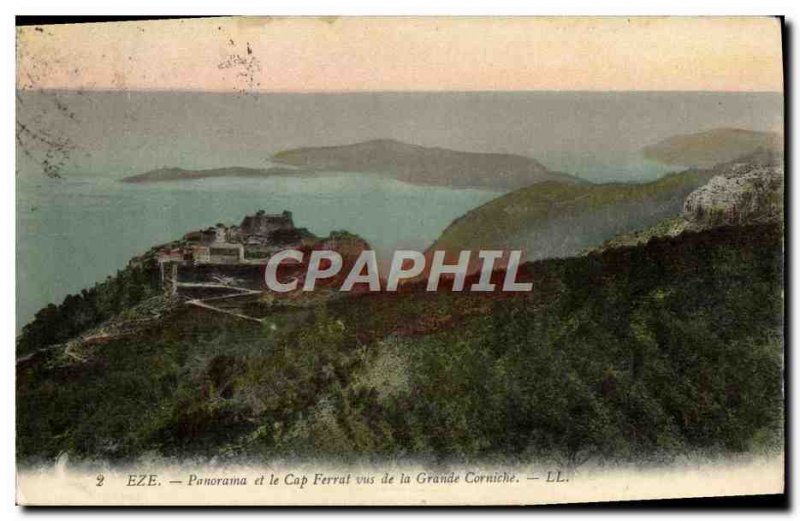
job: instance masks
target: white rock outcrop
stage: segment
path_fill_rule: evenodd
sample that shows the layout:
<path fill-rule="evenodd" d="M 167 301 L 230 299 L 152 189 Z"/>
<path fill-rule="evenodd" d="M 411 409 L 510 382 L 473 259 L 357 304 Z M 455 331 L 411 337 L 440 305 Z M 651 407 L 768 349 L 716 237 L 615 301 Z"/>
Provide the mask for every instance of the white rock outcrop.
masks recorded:
<path fill-rule="evenodd" d="M 783 178 L 783 167 L 776 165 L 756 165 L 749 163 L 730 164 L 720 174 L 715 176 L 705 185 L 692 192 L 685 201 L 683 209 L 683 217 L 693 225 L 702 227 L 729 224 L 741 224 L 782 220 Z"/>

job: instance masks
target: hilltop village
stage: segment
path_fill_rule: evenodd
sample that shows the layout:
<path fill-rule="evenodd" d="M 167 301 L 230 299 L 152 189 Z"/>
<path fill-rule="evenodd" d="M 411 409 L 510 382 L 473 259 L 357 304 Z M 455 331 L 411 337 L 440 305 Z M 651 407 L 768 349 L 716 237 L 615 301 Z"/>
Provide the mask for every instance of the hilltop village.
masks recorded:
<path fill-rule="evenodd" d="M 256 214 L 245 216 L 239 225 L 227 226 L 221 223 L 209 228 L 187 233 L 179 240 L 158 246 L 131 263 L 158 265 L 161 287 L 173 294 L 201 291 L 231 290 L 246 292 L 293 292 L 302 286 L 304 291 L 311 291 L 320 279 L 326 287 L 339 286 L 340 291 L 351 291 L 356 284 L 366 284 L 370 291 L 381 291 L 382 286 L 375 253 L 362 238 L 344 231 L 336 231 L 324 238 L 317 237 L 304 228 L 295 228 L 291 211 L 270 215 L 260 209 Z M 450 288 L 454 291 L 463 291 L 472 251 L 461 251 L 457 262 L 447 262 L 444 251 L 436 251 L 429 260 L 422 252 L 395 251 L 386 283 L 386 291 L 396 291 L 400 280 L 428 276 L 427 291 L 437 291 L 441 276 L 454 280 Z M 477 256 L 480 260 L 480 280 L 465 287 L 477 291 L 493 291 L 496 285 L 491 280 L 496 261 L 505 253 L 501 251 L 481 252 Z M 504 272 L 502 291 L 531 291 L 531 282 L 520 284 L 515 281 L 522 251 L 512 251 L 508 258 L 509 269 Z"/>
<path fill-rule="evenodd" d="M 288 249 L 306 251 L 317 249 L 338 250 L 349 264 L 362 250 L 370 248 L 368 244 L 360 238 L 345 231 L 335 231 L 325 238 L 318 237 L 305 228 L 295 227 L 292 212 L 288 211 L 271 215 L 260 209 L 255 214 L 245 216 L 239 225 L 226 225 L 220 222 L 215 226 L 187 233 L 180 239 L 154 247 L 143 256 L 132 259 L 130 265 L 156 264 L 160 271 L 161 283 L 166 287 L 175 285 L 179 279 L 184 282 L 218 282 L 232 277 L 237 279 L 239 284 L 256 289 L 262 285 L 264 266 L 275 253 Z M 297 265 L 295 269 L 302 269 L 304 265 Z"/>
<path fill-rule="evenodd" d="M 181 265 L 264 265 L 272 254 L 285 248 L 300 248 L 311 245 L 319 239 L 304 228 L 295 228 L 291 211 L 284 211 L 279 214 L 268 214 L 260 210 L 254 215 L 245 216 L 240 225 L 226 226 L 220 222 L 214 227 L 185 234 L 181 240 L 157 247 L 155 257 L 159 264 L 174 263 Z"/>

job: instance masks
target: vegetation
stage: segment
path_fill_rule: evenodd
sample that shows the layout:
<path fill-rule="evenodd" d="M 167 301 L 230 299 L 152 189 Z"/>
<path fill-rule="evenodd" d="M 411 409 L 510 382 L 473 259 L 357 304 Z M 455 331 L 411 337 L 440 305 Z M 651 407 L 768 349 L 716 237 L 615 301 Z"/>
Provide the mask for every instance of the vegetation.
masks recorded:
<path fill-rule="evenodd" d="M 158 276 L 157 269 L 151 266 L 135 267 L 131 266 L 89 289 L 82 290 L 79 294 L 67 296 L 61 305 L 50 304 L 37 312 L 32 322 L 25 326 L 17 341 L 17 355 L 23 355 L 44 347 L 68 341 L 84 331 L 100 324 L 146 299 L 159 293 Z"/>
<path fill-rule="evenodd" d="M 276 307 L 264 326 L 188 308 L 177 308 L 156 327 L 100 345 L 83 361 L 70 360 L 57 350 L 45 351 L 17 366 L 17 456 L 25 462 L 49 459 L 66 450 L 74 457 L 125 461 L 147 454 L 228 458 L 246 457 L 409 458 L 473 460 L 542 458 L 577 465 L 589 459 L 645 461 L 692 453 L 727 454 L 780 447 L 782 427 L 782 229 L 772 224 L 714 229 L 578 257 L 524 265 L 522 275 L 536 282 L 531 294 L 396 293 L 353 296 L 305 308 Z"/>
<path fill-rule="evenodd" d="M 451 223 L 429 250 L 445 250 L 451 252 L 482 249 L 517 249 L 523 247 L 528 260 L 551 257 L 576 255 L 587 247 L 596 245 L 619 234 L 647 227 L 679 214 L 686 196 L 695 189 L 705 184 L 714 174 L 712 170 L 690 170 L 683 172 L 670 174 L 650 183 L 569 184 L 552 182 L 541 183 L 509 193 L 468 212 Z"/>
<path fill-rule="evenodd" d="M 657 237 L 674 236 L 689 228 L 687 219 L 681 215 L 663 221 L 649 228 L 634 231 L 616 236 L 606 241 L 601 245 L 590 248 L 589 251 L 599 251 L 619 248 L 625 246 L 634 246 L 640 244 L 645 244 L 650 240 Z"/>

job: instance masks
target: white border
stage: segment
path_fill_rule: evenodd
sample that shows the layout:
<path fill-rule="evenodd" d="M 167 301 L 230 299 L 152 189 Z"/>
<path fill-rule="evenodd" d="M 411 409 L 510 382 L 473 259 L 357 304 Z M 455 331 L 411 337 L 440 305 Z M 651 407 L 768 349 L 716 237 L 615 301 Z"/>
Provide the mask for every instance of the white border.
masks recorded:
<path fill-rule="evenodd" d="M 800 11 L 800 2 L 768 0 L 750 1 L 735 0 L 678 2 L 674 0 L 626 1 L 606 2 L 570 0 L 540 3 L 499 0 L 488 2 L 405 0 L 398 2 L 343 0 L 336 3 L 308 0 L 250 2 L 237 0 L 203 4 L 197 1 L 140 0 L 134 3 L 127 3 L 92 0 L 61 0 L 29 1 L 14 0 L 3 3 L 2 34 L 4 57 L 1 63 L 3 78 L 2 113 L 5 117 L 0 136 L 4 166 L 0 187 L 0 216 L 5 240 L 0 253 L 0 285 L 2 300 L 0 323 L 6 343 L 7 363 L 3 364 L 2 384 L 4 420 L 0 429 L 0 509 L 4 519 L 22 517 L 27 512 L 14 506 L 14 366 L 11 359 L 14 355 L 14 272 L 15 268 L 14 123 L 11 116 L 14 112 L 14 15 L 173 15 L 250 14 L 299 15 L 661 15 L 786 15 L 788 23 L 793 25 L 795 41 Z M 228 516 L 231 512 L 205 511 L 118 512 L 124 515 L 153 519 L 167 519 L 176 516 Z M 488 512 L 396 511 L 388 515 L 413 515 L 421 520 L 435 515 L 488 517 L 496 514 Z M 729 516 L 727 512 L 663 512 L 684 519 Z M 799 233 L 795 225 L 793 205 L 789 204 L 787 215 L 793 245 Z M 799 261 L 795 250 L 790 269 L 794 274 L 790 290 L 795 294 Z M 291 515 L 277 511 L 257 512 L 250 511 L 237 514 L 278 517 Z M 787 85 L 794 85 L 795 55 L 790 53 L 790 77 L 785 79 Z M 551 516 L 552 512 L 541 511 L 535 512 L 506 511 L 505 514 Z M 793 418 L 798 396 L 796 383 L 792 388 L 792 411 L 788 411 L 788 418 Z M 789 319 L 794 324 L 800 323 L 800 312 L 796 300 Z M 337 511 L 336 516 L 371 515 L 375 512 Z M 307 518 L 317 517 L 321 511 L 300 511 L 292 515 Z M 110 512 L 66 512 L 74 516 L 106 515 Z M 48 511 L 38 513 L 37 517 L 53 518 L 65 512 Z M 580 516 L 588 511 L 564 511 L 559 518 Z M 799 184 L 791 181 L 791 200 L 797 200 Z M 796 353 L 791 359 L 793 376 L 798 374 L 798 357 Z M 792 448 L 798 448 L 798 429 L 793 429 Z M 604 516 L 615 516 L 635 513 L 605 511 Z M 797 150 L 797 136 L 792 133 L 791 150 Z M 798 467 L 793 463 L 791 474 L 797 482 Z M 795 121 L 793 109 L 787 121 Z M 740 513 L 749 516 L 757 516 L 758 512 Z"/>

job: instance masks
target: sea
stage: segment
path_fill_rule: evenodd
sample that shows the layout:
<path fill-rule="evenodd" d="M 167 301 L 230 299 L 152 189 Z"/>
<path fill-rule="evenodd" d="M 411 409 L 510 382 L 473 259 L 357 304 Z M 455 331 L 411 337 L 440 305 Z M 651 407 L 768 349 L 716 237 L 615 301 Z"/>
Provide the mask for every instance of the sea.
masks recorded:
<path fill-rule="evenodd" d="M 260 168 L 272 167 L 271 154 L 290 148 L 340 145 L 381 138 L 466 151 L 514 153 L 533 157 L 552 170 L 573 174 L 591 182 L 646 182 L 682 168 L 645 160 L 641 148 L 671 136 L 723 127 L 780 132 L 783 126 L 783 99 L 780 93 L 648 92 L 538 92 L 277 94 L 177 92 L 95 92 L 23 91 L 17 92 L 16 231 L 16 323 L 18 332 L 43 307 L 90 286 L 124 268 L 130 258 L 190 231 L 220 223 L 233 224 L 260 209 L 271 213 L 292 210 L 296 225 L 322 236 L 334 230 L 346 230 L 364 237 L 384 258 L 395 249 L 426 249 L 455 218 L 503 193 L 499 191 L 411 185 L 377 175 L 342 172 L 310 177 L 218 178 L 145 184 L 121 183 L 122 178 L 165 166 L 195 169 L 237 166 Z"/>

